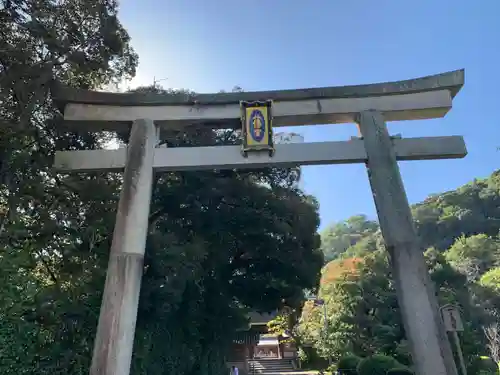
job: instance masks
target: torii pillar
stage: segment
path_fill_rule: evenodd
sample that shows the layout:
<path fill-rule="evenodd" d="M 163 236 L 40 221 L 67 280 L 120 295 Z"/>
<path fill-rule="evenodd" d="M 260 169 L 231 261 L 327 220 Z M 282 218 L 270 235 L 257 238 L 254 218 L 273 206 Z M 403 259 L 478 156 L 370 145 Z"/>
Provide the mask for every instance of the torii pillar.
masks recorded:
<path fill-rule="evenodd" d="M 411 348 L 412 358 L 417 370 L 417 374 L 432 374 L 447 375 L 458 374 L 446 331 L 439 313 L 439 308 L 434 286 L 431 280 L 414 224 L 413 219 L 394 151 L 393 141 L 389 135 L 383 116 L 378 111 L 363 111 L 356 118 L 363 139 L 368 158 L 366 164 L 368 175 L 386 248 L 390 256 L 397 294 L 407 338 Z"/>

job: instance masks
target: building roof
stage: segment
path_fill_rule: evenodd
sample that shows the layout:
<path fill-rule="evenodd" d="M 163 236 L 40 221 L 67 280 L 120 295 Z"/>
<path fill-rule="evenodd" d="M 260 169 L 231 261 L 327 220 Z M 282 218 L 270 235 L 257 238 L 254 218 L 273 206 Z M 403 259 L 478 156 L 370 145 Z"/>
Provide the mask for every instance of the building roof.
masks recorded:
<path fill-rule="evenodd" d="M 250 321 L 250 325 L 264 325 L 266 324 L 273 319 L 278 315 L 277 311 L 270 313 L 261 313 L 257 312 L 253 311 L 255 312 L 251 312 L 248 314 Z"/>

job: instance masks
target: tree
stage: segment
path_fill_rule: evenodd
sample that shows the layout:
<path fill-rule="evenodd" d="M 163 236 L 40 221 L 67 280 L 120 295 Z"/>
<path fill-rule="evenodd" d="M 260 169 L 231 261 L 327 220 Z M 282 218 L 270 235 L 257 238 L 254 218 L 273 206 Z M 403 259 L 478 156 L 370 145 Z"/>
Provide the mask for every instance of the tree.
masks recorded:
<path fill-rule="evenodd" d="M 500 198 L 498 192 L 500 188 L 500 171 L 496 171 L 486 179 L 477 179 L 455 190 L 439 194 L 431 195 L 422 202 L 412 206 L 412 211 L 418 233 L 424 249 L 433 247 L 440 251 L 446 251 L 460 238 L 472 238 L 477 235 L 483 235 L 494 241 L 500 230 Z M 325 259 L 330 260 L 336 258 L 346 251 L 354 251 L 347 256 L 359 256 L 383 247 L 383 241 L 377 223 L 369 221 L 362 215 L 357 215 L 345 221 L 331 224 L 322 233 L 322 249 L 325 254 Z M 365 227 L 362 220 L 366 222 Z"/>
<path fill-rule="evenodd" d="M 469 237 L 460 236 L 455 242 L 445 253 L 446 258 L 451 265 L 465 275 L 469 281 L 474 281 L 500 261 L 500 242 L 495 238 L 489 237 L 484 234 L 479 234 Z"/>
<path fill-rule="evenodd" d="M 460 305 L 465 328 L 462 338 L 463 351 L 470 368 L 484 352 L 484 348 L 492 341 L 484 336 L 483 330 L 499 322 L 500 300 L 498 261 L 498 234 L 500 230 L 500 171 L 495 171 L 490 177 L 481 180 L 477 179 L 453 191 L 431 196 L 424 201 L 412 207 L 417 230 L 426 251 L 425 256 L 432 279 L 436 285 L 440 304 L 452 303 Z M 409 360 L 403 328 L 401 324 L 390 272 L 380 232 L 373 226 L 368 232 L 362 228 L 350 233 L 348 225 L 341 226 L 334 224 L 329 231 L 323 232 L 322 245 L 326 257 L 331 257 L 331 248 L 336 257 L 345 258 L 343 263 L 338 262 L 329 263 L 323 272 L 321 288 L 322 296 L 328 303 L 330 334 L 325 340 L 314 333 L 321 319 L 320 311 L 312 307 L 307 307 L 300 325 L 322 355 L 328 352 L 337 355 L 348 353 L 363 356 L 379 353 L 395 357 L 406 364 Z M 359 258 L 358 267 L 349 269 L 348 264 Z"/>
<path fill-rule="evenodd" d="M 7 286 L 0 294 L 0 371 L 5 374 L 79 374 L 88 373 L 121 179 L 121 175 L 96 173 L 68 176 L 57 175 L 50 169 L 55 149 L 100 149 L 113 135 L 73 133 L 63 126 L 61 115 L 48 90 L 56 80 L 75 87 L 96 88 L 133 74 L 137 58 L 130 46 L 128 36 L 117 19 L 115 1 L 59 2 L 46 0 L 41 2 L 14 1 L 4 2 L 0 15 L 1 113 L 2 125 L 0 137 L 0 236 L 3 249 L 0 255 L 0 276 Z M 132 370 L 134 374 L 162 374 L 166 371 L 189 375 L 220 373 L 235 331 L 244 324 L 247 309 L 272 310 L 285 303 L 293 307 L 302 297 L 302 290 L 315 287 L 323 259 L 319 248 L 317 201 L 292 187 L 298 175 L 292 169 L 269 168 L 257 171 L 220 171 L 160 174 L 155 182 Z M 169 136 L 169 146 L 236 143 L 239 138 L 231 131 L 214 132 L 201 129 Z M 129 135 L 120 133 L 121 139 L 126 142 Z"/>
<path fill-rule="evenodd" d="M 331 356 L 335 358 L 341 358 L 346 352 L 362 357 L 378 353 L 394 354 L 408 361 L 405 343 L 397 304 L 397 300 L 390 276 L 389 266 L 386 255 L 382 252 L 378 251 L 367 256 L 362 260 L 342 260 L 334 261 L 327 265 L 323 273 L 319 295 L 326 303 L 328 318 L 328 330 L 326 335 L 322 335 L 316 332 L 322 321 L 321 307 L 316 308 L 315 312 L 309 315 L 309 323 L 303 322 L 303 330 L 323 357 Z M 310 321 L 315 321 L 314 325 Z"/>
<path fill-rule="evenodd" d="M 480 285 L 491 289 L 496 291 L 500 291 L 500 267 L 496 267 L 491 269 L 487 272 L 482 275 L 480 280 L 479 281 Z"/>
<path fill-rule="evenodd" d="M 363 359 L 358 363 L 357 371 L 359 375 L 386 375 L 389 371 L 393 369 L 403 368 L 405 367 L 392 357 L 388 356 L 380 355 L 376 354 Z"/>
<path fill-rule="evenodd" d="M 492 323 L 488 326 L 483 328 L 484 329 L 484 333 L 488 341 L 487 345 L 490 355 L 492 359 L 497 365 L 500 370 L 500 328 L 498 323 Z"/>
<path fill-rule="evenodd" d="M 270 169 L 255 171 L 228 171 L 172 173 L 157 176 L 154 186 L 143 283 L 138 318 L 132 373 L 163 374 L 166 370 L 182 374 L 207 374 L 220 373 L 236 330 L 245 324 L 246 311 L 251 308 L 267 312 L 283 305 L 296 306 L 302 299 L 302 290 L 315 287 L 323 259 L 319 247 L 317 202 L 293 187 L 295 175 L 292 170 Z M 20 294 L 14 287 L 12 293 L 0 295 L 1 305 L 13 307 L 0 325 L 0 341 L 5 372 L 41 374 L 65 372 L 86 373 L 88 369 L 104 280 L 107 258 L 121 178 L 114 175 L 89 174 L 83 176 L 55 177 L 64 184 L 44 192 L 47 205 L 61 197 L 52 211 L 41 205 L 36 212 L 40 219 L 34 227 L 26 226 L 30 249 L 41 255 L 33 258 L 22 248 L 27 242 L 12 242 L 12 252 L 21 256 L 17 266 L 9 266 L 13 256 L 0 258 L 0 265 L 11 272 L 1 273 L 8 281 L 36 288 Z M 234 143 L 239 138 L 232 132 L 201 131 L 168 138 L 169 146 Z M 50 223 L 54 242 L 47 245 L 47 237 L 35 238 L 35 230 Z M 26 332 L 23 344 L 17 336 L 21 328 Z M 33 263 L 26 265 L 26 272 L 19 267 L 25 259 Z M 30 361 L 18 363 L 21 356 Z M 128 135 L 121 134 L 121 139 L 126 142 Z M 26 302 L 35 294 L 35 302 Z"/>
<path fill-rule="evenodd" d="M 321 247 L 327 261 L 335 259 L 339 257 L 350 248 L 367 238 L 370 238 L 378 229 L 378 225 L 376 222 L 368 220 L 365 215 L 358 215 L 350 218 L 345 221 L 333 224 L 322 231 L 321 236 L 322 243 Z M 375 250 L 375 246 L 370 246 L 370 250 Z M 372 244 L 369 242 L 368 246 Z"/>
<path fill-rule="evenodd" d="M 270 168 L 257 171 L 221 171 L 172 173 L 158 176 L 153 194 L 151 222 L 155 239 L 149 242 L 146 261 L 147 271 L 144 278 L 138 322 L 139 337 L 148 337 L 148 341 L 141 341 L 134 363 L 136 369 L 151 372 L 151 362 L 160 370 L 184 373 L 203 374 L 220 372 L 236 330 L 244 325 L 245 310 L 269 311 L 288 305 L 293 311 L 303 299 L 303 290 L 316 285 L 323 260 L 316 231 L 319 221 L 316 202 L 294 188 L 294 174 L 287 171 Z M 169 147 L 188 145 L 230 144 L 239 141 L 232 131 L 212 133 L 200 130 L 195 133 L 167 139 Z M 171 248 L 179 250 L 172 255 Z"/>
<path fill-rule="evenodd" d="M 487 346 L 491 359 L 495 362 L 500 370 L 500 315 L 499 311 L 500 305 L 500 267 L 496 267 L 483 274 L 479 281 L 478 285 L 479 299 L 481 300 L 484 311 L 488 314 L 488 319 L 483 324 L 483 329 L 487 342 L 486 346 Z"/>
<path fill-rule="evenodd" d="M 101 136 L 71 133 L 62 126 L 60 113 L 48 92 L 54 80 L 81 87 L 95 88 L 110 81 L 134 74 L 137 57 L 129 43 L 129 36 L 117 20 L 115 2 L 92 0 L 86 2 L 26 1 L 3 1 L 0 11 L 0 235 L 2 247 L 0 262 L 2 280 L 11 286 L 3 289 L 0 298 L 0 322 L 1 372 L 7 374 L 56 374 L 62 370 L 78 374 L 89 362 L 88 327 L 95 325 L 91 298 L 82 292 L 83 285 L 103 275 L 92 266 L 99 264 L 99 252 L 105 247 L 110 215 L 116 205 L 117 177 L 93 175 L 65 177 L 56 175 L 50 168 L 54 149 L 87 149 L 99 147 L 106 140 Z"/>
<path fill-rule="evenodd" d="M 446 250 L 461 236 L 468 237 L 483 233 L 487 236 L 494 237 L 498 235 L 500 227 L 500 198 L 498 191 L 500 184 L 500 171 L 496 171 L 486 179 L 477 179 L 455 190 L 436 195 L 431 195 L 421 203 L 412 206 L 413 216 L 424 248 L 434 247 L 442 251 Z"/>
<path fill-rule="evenodd" d="M 360 357 L 353 355 L 349 355 L 342 357 L 339 359 L 337 368 L 339 373 L 342 375 L 358 375 L 357 368 L 361 359 Z"/>
<path fill-rule="evenodd" d="M 364 257 L 332 261 L 324 268 L 320 285 L 320 296 L 327 302 L 328 322 L 328 335 L 320 335 L 322 319 L 321 308 L 309 308 L 307 315 L 303 314 L 301 325 L 301 333 L 313 343 L 319 354 L 325 357 L 329 355 L 337 358 L 348 353 L 363 357 L 379 354 L 388 355 L 407 365 L 411 363 L 408 345 L 402 322 L 390 267 L 385 251 L 378 250 Z M 436 284 L 440 305 L 450 303 L 459 304 L 462 308 L 465 330 L 462 335 L 463 352 L 470 364 L 478 356 L 486 343 L 479 329 L 484 322 L 483 307 L 473 303 L 473 296 L 470 290 L 463 287 L 466 283 L 466 277 L 451 266 L 446 260 L 445 255 L 432 247 L 426 251 L 425 256 L 432 280 Z"/>

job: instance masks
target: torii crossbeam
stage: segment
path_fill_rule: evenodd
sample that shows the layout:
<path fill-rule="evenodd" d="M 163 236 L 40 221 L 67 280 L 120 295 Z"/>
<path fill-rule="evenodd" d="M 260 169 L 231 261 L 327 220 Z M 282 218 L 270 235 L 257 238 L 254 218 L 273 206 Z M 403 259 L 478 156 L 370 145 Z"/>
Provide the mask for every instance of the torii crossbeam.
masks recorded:
<path fill-rule="evenodd" d="M 404 324 L 418 375 L 457 375 L 452 353 L 439 313 L 437 302 L 420 247 L 396 160 L 421 160 L 465 157 L 467 150 L 461 136 L 412 138 L 390 137 L 384 121 L 416 120 L 442 117 L 452 108 L 452 100 L 464 84 L 464 70 L 452 72 L 410 80 L 367 85 L 276 91 L 187 95 L 119 94 L 88 91 L 59 86 L 53 89 L 53 98 L 64 113 L 65 125 L 71 131 L 132 131 L 127 149 L 83 151 L 61 151 L 56 153 L 54 166 L 62 172 L 109 171 L 126 171 L 119 205 L 90 375 L 128 375 L 130 368 L 151 195 L 153 172 L 212 169 L 245 168 L 323 164 L 366 163 L 369 178 L 386 247 L 390 255 Z M 241 119 L 240 101 L 260 101 L 273 100 L 273 126 L 288 126 L 322 124 L 357 123 L 362 137 L 342 142 L 329 142 L 276 145 L 274 156 L 263 153 L 250 153 L 246 159 L 235 146 L 176 148 L 157 148 L 158 138 L 165 137 L 165 132 L 182 131 L 188 127 L 239 128 Z"/>

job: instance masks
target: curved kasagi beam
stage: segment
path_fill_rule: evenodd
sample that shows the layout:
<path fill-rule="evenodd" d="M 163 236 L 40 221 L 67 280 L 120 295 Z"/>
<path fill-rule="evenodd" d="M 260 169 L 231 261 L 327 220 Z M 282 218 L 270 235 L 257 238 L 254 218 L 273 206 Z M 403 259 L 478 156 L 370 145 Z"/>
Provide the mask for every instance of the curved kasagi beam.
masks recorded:
<path fill-rule="evenodd" d="M 355 115 L 361 111 L 371 109 L 382 111 L 387 121 L 396 121 L 443 117 L 451 107 L 453 98 L 464 84 L 464 69 L 446 73 L 408 80 L 364 85 L 249 92 L 202 94 L 174 94 L 116 93 L 101 92 L 77 89 L 55 84 L 52 90 L 52 97 L 63 112 L 68 125 L 87 130 L 119 130 L 136 119 L 143 118 L 152 119 L 163 128 L 174 129 L 195 124 L 200 124 L 213 127 L 240 127 L 240 101 L 273 100 L 274 126 L 284 126 L 340 123 L 353 122 Z"/>

